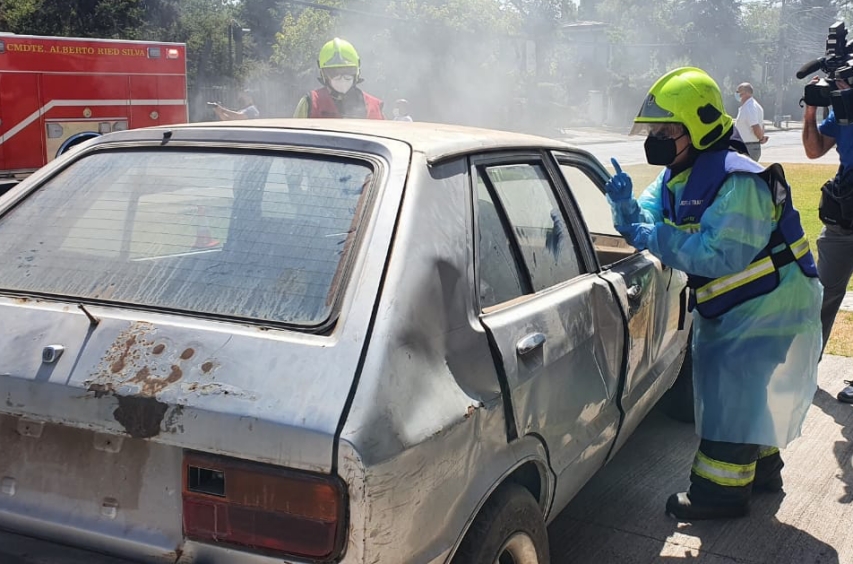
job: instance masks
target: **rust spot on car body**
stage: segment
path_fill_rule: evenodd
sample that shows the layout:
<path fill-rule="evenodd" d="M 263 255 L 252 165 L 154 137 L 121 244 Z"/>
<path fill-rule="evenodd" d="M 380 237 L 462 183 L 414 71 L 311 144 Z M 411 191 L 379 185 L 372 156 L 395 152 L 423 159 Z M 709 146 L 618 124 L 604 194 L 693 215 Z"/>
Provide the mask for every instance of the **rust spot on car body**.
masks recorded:
<path fill-rule="evenodd" d="M 110 394 L 114 391 L 112 384 L 102 384 L 94 383 L 89 386 L 87 390 L 94 393 L 95 398 L 100 398 Z"/>
<path fill-rule="evenodd" d="M 120 423 L 131 437 L 138 438 L 150 438 L 159 434 L 161 423 L 168 408 L 167 404 L 150 397 L 133 397 L 117 396 L 119 406 L 114 410 L 113 415 L 116 421 Z"/>
<path fill-rule="evenodd" d="M 118 335 L 113 343 L 108 348 L 100 364 L 95 370 L 92 379 L 87 381 L 88 389 L 95 392 L 97 397 L 110 393 L 120 393 L 124 395 L 153 395 L 168 385 L 165 381 L 167 368 L 155 361 L 154 353 L 158 347 L 162 347 L 161 352 L 165 350 L 165 344 L 154 345 L 147 336 L 154 328 L 148 323 L 134 323 Z M 129 394 L 121 388 L 126 385 L 134 386 L 139 389 Z"/>
<path fill-rule="evenodd" d="M 111 372 L 115 374 L 121 372 L 124 368 L 126 364 L 127 358 L 131 350 L 136 343 L 136 336 L 130 336 L 123 345 L 123 348 L 119 348 L 119 357 L 111 364 Z"/>
<path fill-rule="evenodd" d="M 169 411 L 163 422 L 162 426 L 165 431 L 171 433 L 184 433 L 184 427 L 182 423 L 183 406 L 178 405 Z"/>
<path fill-rule="evenodd" d="M 219 364 L 214 357 L 200 366 L 191 360 L 199 354 L 201 348 L 176 345 L 157 335 L 155 326 L 137 321 L 117 335 L 94 370 L 91 378 L 85 383 L 89 392 L 94 393 L 95 398 L 101 398 L 108 395 L 117 398 L 118 406 L 113 412 L 113 417 L 131 437 L 148 438 L 158 435 L 164 429 L 169 432 L 180 432 L 184 428 L 180 423 L 180 408 L 158 399 L 159 395 L 167 389 L 180 383 L 187 375 L 212 372 Z M 173 415 L 164 423 L 164 416 L 171 409 Z M 186 392 L 186 383 L 177 392 Z"/>
<path fill-rule="evenodd" d="M 152 374 L 151 370 L 148 366 L 144 366 L 138 371 L 134 377 L 124 381 L 123 384 L 134 384 L 139 386 L 139 391 L 133 395 L 150 397 L 155 395 L 170 385 L 180 380 L 183 375 L 183 372 L 178 365 L 171 365 L 170 373 L 165 377 L 160 377 Z"/>

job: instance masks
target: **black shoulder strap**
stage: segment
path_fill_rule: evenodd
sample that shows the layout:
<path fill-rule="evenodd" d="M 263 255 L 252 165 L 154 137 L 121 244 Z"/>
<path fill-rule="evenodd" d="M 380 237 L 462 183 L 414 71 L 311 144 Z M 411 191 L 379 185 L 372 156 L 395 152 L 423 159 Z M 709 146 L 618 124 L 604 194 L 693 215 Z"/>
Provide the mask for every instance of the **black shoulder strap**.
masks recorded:
<path fill-rule="evenodd" d="M 786 179 L 783 167 L 778 163 L 773 163 L 762 172 L 758 174 L 767 184 L 770 189 L 773 200 L 775 205 L 783 205 L 790 199 L 790 187 Z"/>

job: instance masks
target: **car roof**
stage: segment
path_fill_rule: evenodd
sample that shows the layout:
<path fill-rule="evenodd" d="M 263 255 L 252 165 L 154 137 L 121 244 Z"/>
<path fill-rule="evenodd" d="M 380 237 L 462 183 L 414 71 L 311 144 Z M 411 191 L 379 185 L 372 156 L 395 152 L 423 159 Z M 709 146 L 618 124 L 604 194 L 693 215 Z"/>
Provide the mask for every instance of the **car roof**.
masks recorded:
<path fill-rule="evenodd" d="M 435 162 L 456 156 L 478 152 L 514 149 L 550 148 L 563 150 L 567 149 L 578 150 L 572 146 L 553 139 L 525 134 L 457 125 L 421 122 L 407 122 L 384 120 L 347 119 L 256 119 L 222 122 L 208 122 L 159 127 L 184 129 L 197 128 L 213 128 L 274 129 L 293 131 L 303 130 L 327 133 L 337 133 L 395 140 L 408 144 L 414 151 L 423 153 L 429 162 Z"/>

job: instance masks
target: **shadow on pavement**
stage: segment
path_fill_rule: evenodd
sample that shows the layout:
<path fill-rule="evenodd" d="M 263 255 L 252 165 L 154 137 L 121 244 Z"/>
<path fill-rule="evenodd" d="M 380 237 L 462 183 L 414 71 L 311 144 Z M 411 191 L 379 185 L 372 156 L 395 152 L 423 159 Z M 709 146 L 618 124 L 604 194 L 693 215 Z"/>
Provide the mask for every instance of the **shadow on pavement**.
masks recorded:
<path fill-rule="evenodd" d="M 733 520 L 680 523 L 665 514 L 664 505 L 669 494 L 687 489 L 689 472 L 698 442 L 692 424 L 676 423 L 655 410 L 647 418 L 617 456 L 582 489 L 569 505 L 549 526 L 551 561 L 556 564 L 649 564 L 659 562 L 695 561 L 710 564 L 734 563 L 743 564 L 831 564 L 840 562 L 837 549 L 796 526 L 781 522 L 778 517 L 797 523 L 790 515 L 801 511 L 802 487 L 798 479 L 786 484 L 790 497 L 785 509 L 778 513 L 787 494 L 758 494 L 753 497 L 750 516 Z M 837 447 L 839 457 L 848 451 L 846 443 Z M 845 475 L 849 478 L 850 462 L 845 461 Z M 821 410 L 834 407 L 821 405 L 826 398 L 819 398 Z"/>
<path fill-rule="evenodd" d="M 776 515 L 786 495 L 782 492 L 777 494 L 759 494 L 753 498 L 750 515 L 744 518 L 731 521 L 710 521 L 693 524 L 675 523 L 669 541 L 661 544 L 659 554 L 647 562 L 700 562 L 710 564 L 727 562 L 748 563 L 801 564 L 807 563 L 822 564 L 836 564 L 840 562 L 837 549 L 792 525 L 778 521 Z"/>
<path fill-rule="evenodd" d="M 844 495 L 838 499 L 838 503 L 850 504 L 853 500 L 853 462 L 850 461 L 853 454 L 853 410 L 850 405 L 842 403 L 825 390 L 819 388 L 812 403 L 827 415 L 833 418 L 840 428 L 844 440 L 836 440 L 832 448 L 841 473 L 836 477 L 843 482 L 845 491 Z"/>

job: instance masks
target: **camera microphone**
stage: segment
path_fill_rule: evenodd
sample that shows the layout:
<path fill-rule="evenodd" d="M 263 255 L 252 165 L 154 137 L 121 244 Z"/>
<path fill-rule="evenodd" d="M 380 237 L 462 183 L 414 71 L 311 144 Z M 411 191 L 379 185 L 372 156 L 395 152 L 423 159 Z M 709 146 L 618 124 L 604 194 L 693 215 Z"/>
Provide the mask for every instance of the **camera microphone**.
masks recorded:
<path fill-rule="evenodd" d="M 825 56 L 824 58 L 816 59 L 809 62 L 804 65 L 796 72 L 796 76 L 798 79 L 802 79 L 806 77 L 816 71 L 820 70 L 825 60 Z"/>

